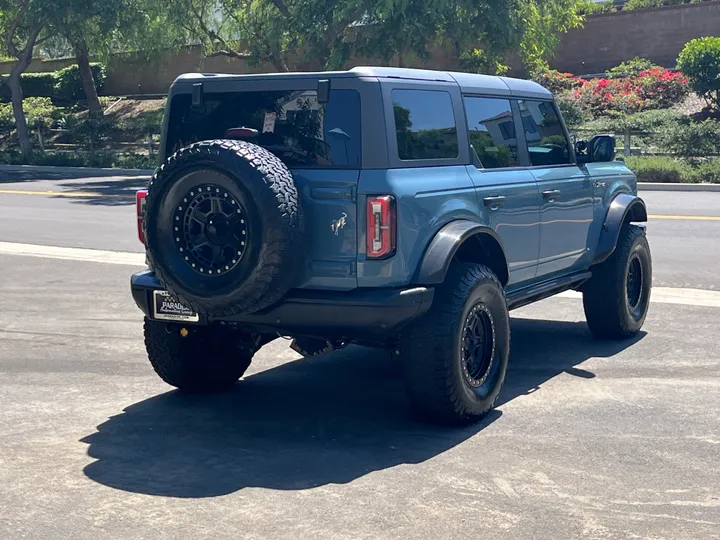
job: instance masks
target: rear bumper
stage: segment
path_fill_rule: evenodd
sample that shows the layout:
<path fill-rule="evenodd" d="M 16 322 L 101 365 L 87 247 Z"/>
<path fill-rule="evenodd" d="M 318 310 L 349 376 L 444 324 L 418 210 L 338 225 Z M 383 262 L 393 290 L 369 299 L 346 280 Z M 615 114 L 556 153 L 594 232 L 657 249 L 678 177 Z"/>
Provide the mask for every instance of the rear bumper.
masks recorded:
<path fill-rule="evenodd" d="M 292 290 L 282 302 L 271 308 L 251 314 L 209 319 L 201 315 L 198 325 L 221 321 L 242 324 L 260 331 L 292 335 L 307 335 L 325 338 L 342 338 L 373 341 L 381 340 L 392 336 L 408 323 L 428 310 L 433 300 L 434 288 L 417 287 L 408 289 L 383 288 L 379 289 L 357 289 L 350 291 Z M 153 318 L 152 296 L 154 290 L 164 289 L 152 272 L 146 270 L 132 275 L 131 288 L 134 301 L 147 317 Z"/>

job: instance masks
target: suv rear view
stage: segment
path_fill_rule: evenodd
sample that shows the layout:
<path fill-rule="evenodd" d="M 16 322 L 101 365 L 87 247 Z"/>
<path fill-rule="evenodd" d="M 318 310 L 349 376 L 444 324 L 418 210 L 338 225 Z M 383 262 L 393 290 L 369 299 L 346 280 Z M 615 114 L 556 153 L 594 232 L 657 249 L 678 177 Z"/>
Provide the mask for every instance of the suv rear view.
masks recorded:
<path fill-rule="evenodd" d="M 293 337 L 293 349 L 308 357 L 353 343 L 388 349 L 402 363 L 409 397 L 425 416 L 451 423 L 475 421 L 491 410 L 500 394 L 509 357 L 509 310 L 569 289 L 581 290 L 590 329 L 600 337 L 625 338 L 638 332 L 648 311 L 651 277 L 650 255 L 643 227 L 630 224 L 648 219 L 644 203 L 637 197 L 635 178 L 622 162 L 614 161 L 614 139 L 603 135 L 574 148 L 551 93 L 533 82 L 489 76 L 384 68 L 358 68 L 347 72 L 234 76 L 194 75 L 179 77 L 169 94 L 161 147 L 162 162 L 146 190 L 138 193 L 139 231 L 147 250 L 148 270 L 132 276 L 132 293 L 145 315 L 145 341 L 152 366 L 166 382 L 184 390 L 218 390 L 240 379 L 258 348 L 280 335 Z"/>

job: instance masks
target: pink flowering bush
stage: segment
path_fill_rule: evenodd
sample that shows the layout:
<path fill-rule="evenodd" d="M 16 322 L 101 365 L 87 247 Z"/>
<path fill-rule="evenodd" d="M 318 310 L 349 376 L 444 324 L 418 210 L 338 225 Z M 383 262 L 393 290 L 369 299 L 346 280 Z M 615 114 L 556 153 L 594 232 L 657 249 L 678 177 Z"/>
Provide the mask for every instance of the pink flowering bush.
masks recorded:
<path fill-rule="evenodd" d="M 580 87 L 584 81 L 579 78 L 574 76 L 570 73 L 562 73 L 555 70 L 550 70 L 543 73 L 536 74 L 533 78 L 533 80 L 548 89 L 554 94 L 558 95 L 563 93 Z"/>
<path fill-rule="evenodd" d="M 640 72 L 632 81 L 637 88 L 641 97 L 646 100 L 651 108 L 668 108 L 681 101 L 686 97 L 689 92 L 688 79 L 682 73 L 676 72 L 672 72 L 663 68 L 657 67 L 646 71 Z"/>
<path fill-rule="evenodd" d="M 658 67 L 639 72 L 636 76 L 619 79 L 598 78 L 583 80 L 564 73 L 549 72 L 535 79 L 555 93 L 576 101 L 578 105 L 596 117 L 615 112 L 631 114 L 644 110 L 668 108 L 684 99 L 689 92 L 688 79 L 680 73 L 672 72 L 663 68 Z"/>

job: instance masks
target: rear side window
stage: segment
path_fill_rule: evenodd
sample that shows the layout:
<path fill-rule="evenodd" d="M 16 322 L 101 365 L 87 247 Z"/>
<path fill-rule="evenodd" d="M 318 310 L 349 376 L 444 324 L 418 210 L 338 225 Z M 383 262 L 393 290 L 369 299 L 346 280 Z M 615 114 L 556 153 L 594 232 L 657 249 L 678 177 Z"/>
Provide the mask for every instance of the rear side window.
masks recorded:
<path fill-rule="evenodd" d="M 177 95 L 172 99 L 166 146 L 166 152 L 168 156 L 179 149 L 197 141 L 222 138 L 226 138 L 226 131 L 235 128 L 251 128 L 244 131 L 243 139 L 259 145 L 271 151 L 291 167 L 344 167 L 359 168 L 361 163 L 360 95 L 356 90 L 331 90 L 328 104 L 318 104 L 316 91 L 293 91 L 205 93 L 203 109 L 191 108 L 191 96 L 187 94 Z"/>
<path fill-rule="evenodd" d="M 519 104 L 531 165 L 536 166 L 545 166 L 566 164 L 571 163 L 571 158 L 569 142 L 565 135 L 560 119 L 555 108 L 551 103 L 531 100 L 519 100 Z"/>
<path fill-rule="evenodd" d="M 484 168 L 495 168 L 514 167 L 519 165 L 516 133 L 510 101 L 506 99 L 477 97 L 465 97 L 464 100 L 467 116 L 470 142 Z"/>
<path fill-rule="evenodd" d="M 450 159 L 458 157 L 458 138 L 451 98 L 449 92 L 426 90 L 401 90 L 397 89 L 392 91 L 392 96 L 398 151 L 398 157 L 402 160 L 417 160 Z"/>

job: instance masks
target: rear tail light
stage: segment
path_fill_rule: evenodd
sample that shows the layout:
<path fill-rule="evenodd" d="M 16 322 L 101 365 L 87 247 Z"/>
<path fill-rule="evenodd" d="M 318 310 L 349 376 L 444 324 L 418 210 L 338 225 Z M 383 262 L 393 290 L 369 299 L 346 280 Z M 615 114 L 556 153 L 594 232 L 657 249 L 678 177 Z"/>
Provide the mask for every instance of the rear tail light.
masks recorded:
<path fill-rule="evenodd" d="M 386 258 L 394 254 L 396 246 L 396 207 L 394 197 L 387 195 L 383 196 L 367 197 L 367 249 L 366 253 L 367 257 L 377 259 Z"/>
<path fill-rule="evenodd" d="M 145 244 L 145 236 L 143 226 L 143 220 L 145 208 L 145 204 L 147 195 L 147 189 L 143 189 L 136 192 L 136 203 L 137 225 L 138 237 L 141 243 Z"/>

